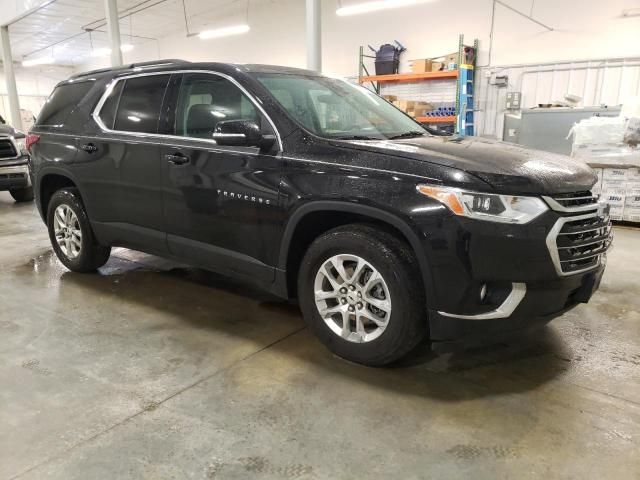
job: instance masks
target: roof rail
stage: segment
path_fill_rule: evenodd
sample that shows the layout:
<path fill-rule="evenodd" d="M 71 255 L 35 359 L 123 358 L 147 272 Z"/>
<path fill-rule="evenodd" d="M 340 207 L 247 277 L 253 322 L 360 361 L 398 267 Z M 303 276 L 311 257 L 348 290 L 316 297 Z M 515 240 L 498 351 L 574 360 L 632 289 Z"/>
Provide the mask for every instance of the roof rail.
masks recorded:
<path fill-rule="evenodd" d="M 177 63 L 191 63 L 181 59 L 159 59 L 161 60 L 156 60 L 144 62 L 133 63 L 129 65 L 129 68 L 143 67 L 160 66 Z"/>
<path fill-rule="evenodd" d="M 76 74 L 71 77 L 75 79 L 106 72 L 123 70 L 146 67 L 162 66 L 176 64 L 191 63 L 181 59 L 162 59 L 160 60 L 156 60 L 144 62 L 141 62 L 124 65 L 117 67 L 110 67 L 93 70 Z"/>

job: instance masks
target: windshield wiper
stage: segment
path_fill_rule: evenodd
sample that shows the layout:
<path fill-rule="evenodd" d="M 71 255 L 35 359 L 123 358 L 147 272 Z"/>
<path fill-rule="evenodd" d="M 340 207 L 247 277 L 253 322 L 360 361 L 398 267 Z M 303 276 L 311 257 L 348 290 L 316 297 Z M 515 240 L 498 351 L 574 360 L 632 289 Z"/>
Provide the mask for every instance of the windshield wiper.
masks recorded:
<path fill-rule="evenodd" d="M 345 135 L 341 137 L 331 137 L 336 139 L 337 140 L 384 140 L 384 138 L 372 137 L 370 137 L 366 135 Z"/>
<path fill-rule="evenodd" d="M 373 137 L 362 135 L 350 135 L 348 136 L 344 136 L 332 137 L 332 138 L 340 140 L 385 140 L 382 138 Z"/>
<path fill-rule="evenodd" d="M 406 138 L 412 138 L 422 136 L 426 135 L 425 134 L 424 132 L 416 131 L 410 131 L 404 133 L 389 137 L 390 141 L 391 140 Z"/>

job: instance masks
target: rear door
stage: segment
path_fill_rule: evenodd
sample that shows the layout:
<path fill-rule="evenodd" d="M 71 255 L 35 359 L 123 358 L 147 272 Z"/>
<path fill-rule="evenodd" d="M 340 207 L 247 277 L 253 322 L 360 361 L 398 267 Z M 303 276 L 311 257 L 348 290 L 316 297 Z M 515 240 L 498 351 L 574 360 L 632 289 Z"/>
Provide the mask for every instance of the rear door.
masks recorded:
<path fill-rule="evenodd" d="M 282 162 L 277 142 L 270 151 L 262 151 L 256 147 L 225 147 L 217 145 L 212 136 L 218 122 L 224 120 L 252 120 L 259 124 L 264 134 L 276 134 L 274 127 L 255 101 L 230 78 L 218 74 L 193 72 L 184 74 L 171 108 L 172 114 L 168 120 L 168 138 L 162 152 L 163 190 L 168 245 L 172 254 L 185 258 L 206 268 L 224 273 L 239 274 L 264 282 L 271 282 L 274 277 L 274 267 L 279 244 L 276 240 L 279 227 L 278 190 Z"/>
<path fill-rule="evenodd" d="M 166 239 L 162 209 L 161 148 L 158 143 L 158 125 L 163 101 L 172 74 L 148 74 L 118 79 L 97 112 L 96 120 L 103 131 L 99 137 L 82 139 L 74 168 L 85 186 L 84 194 L 91 205 L 92 224 L 103 241 L 160 253 L 166 252 Z"/>

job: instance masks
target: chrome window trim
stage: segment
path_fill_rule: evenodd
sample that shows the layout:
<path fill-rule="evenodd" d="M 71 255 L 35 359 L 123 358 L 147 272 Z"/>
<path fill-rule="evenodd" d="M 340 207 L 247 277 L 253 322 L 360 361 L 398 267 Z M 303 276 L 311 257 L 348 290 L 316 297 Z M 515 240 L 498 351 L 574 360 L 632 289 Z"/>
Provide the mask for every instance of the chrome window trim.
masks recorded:
<path fill-rule="evenodd" d="M 439 314 L 446 317 L 470 320 L 485 320 L 505 318 L 510 317 L 526 295 L 526 283 L 512 283 L 512 288 L 510 293 L 500 306 L 489 312 L 479 314 L 471 315 L 453 314 L 442 311 L 438 311 Z"/>
<path fill-rule="evenodd" d="M 599 268 L 602 263 L 602 256 L 606 255 L 606 251 L 593 256 L 598 256 L 598 260 L 596 264 L 583 269 L 569 272 L 563 272 L 559 254 L 559 248 L 557 245 L 557 237 L 560 233 L 560 231 L 566 223 L 574 221 L 597 217 L 599 216 L 599 210 L 591 213 L 583 215 L 566 217 L 560 217 L 551 229 L 546 239 L 546 244 L 556 271 L 559 276 L 569 276 L 582 273 Z M 576 234 L 581 232 L 572 232 Z M 609 228 L 608 224 L 605 228 Z"/>
<path fill-rule="evenodd" d="M 99 116 L 101 109 L 118 82 L 126 79 L 150 76 L 165 75 L 197 73 L 215 75 L 225 79 L 229 81 L 239 88 L 264 116 L 275 133 L 278 145 L 278 153 L 284 152 L 281 137 L 274 123 L 256 98 L 234 78 L 228 75 L 218 72 L 208 70 L 188 69 L 181 69 L 171 71 L 153 72 L 135 73 L 118 77 L 111 80 L 97 104 L 92 113 L 92 117 L 102 131 L 106 133 L 119 134 L 142 138 L 161 138 L 194 141 L 211 145 L 215 145 L 219 146 L 214 139 L 207 139 L 175 135 L 153 133 L 133 132 L 109 129 L 104 124 Z"/>
<path fill-rule="evenodd" d="M 600 202 L 593 203 L 574 207 L 566 207 L 562 205 L 553 198 L 549 196 L 542 196 L 545 202 L 555 211 L 571 213 L 576 213 L 589 211 L 593 210 L 597 210 L 599 208 Z M 593 198 L 597 199 L 597 196 L 593 196 L 591 197 L 570 197 L 566 199 L 569 200 L 585 198 Z"/>

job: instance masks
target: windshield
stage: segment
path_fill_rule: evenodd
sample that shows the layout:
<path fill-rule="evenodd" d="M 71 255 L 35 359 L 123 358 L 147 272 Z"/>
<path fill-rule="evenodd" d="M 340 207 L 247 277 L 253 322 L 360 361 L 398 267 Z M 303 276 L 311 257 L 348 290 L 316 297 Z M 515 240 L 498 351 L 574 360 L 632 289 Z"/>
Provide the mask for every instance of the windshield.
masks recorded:
<path fill-rule="evenodd" d="M 325 77 L 300 76 L 287 74 L 257 74 L 257 78 L 269 91 L 287 112 L 312 133 L 325 138 L 348 139 L 384 139 L 405 138 L 424 135 L 425 131 L 421 126 L 379 96 L 363 87 L 342 80 Z"/>

